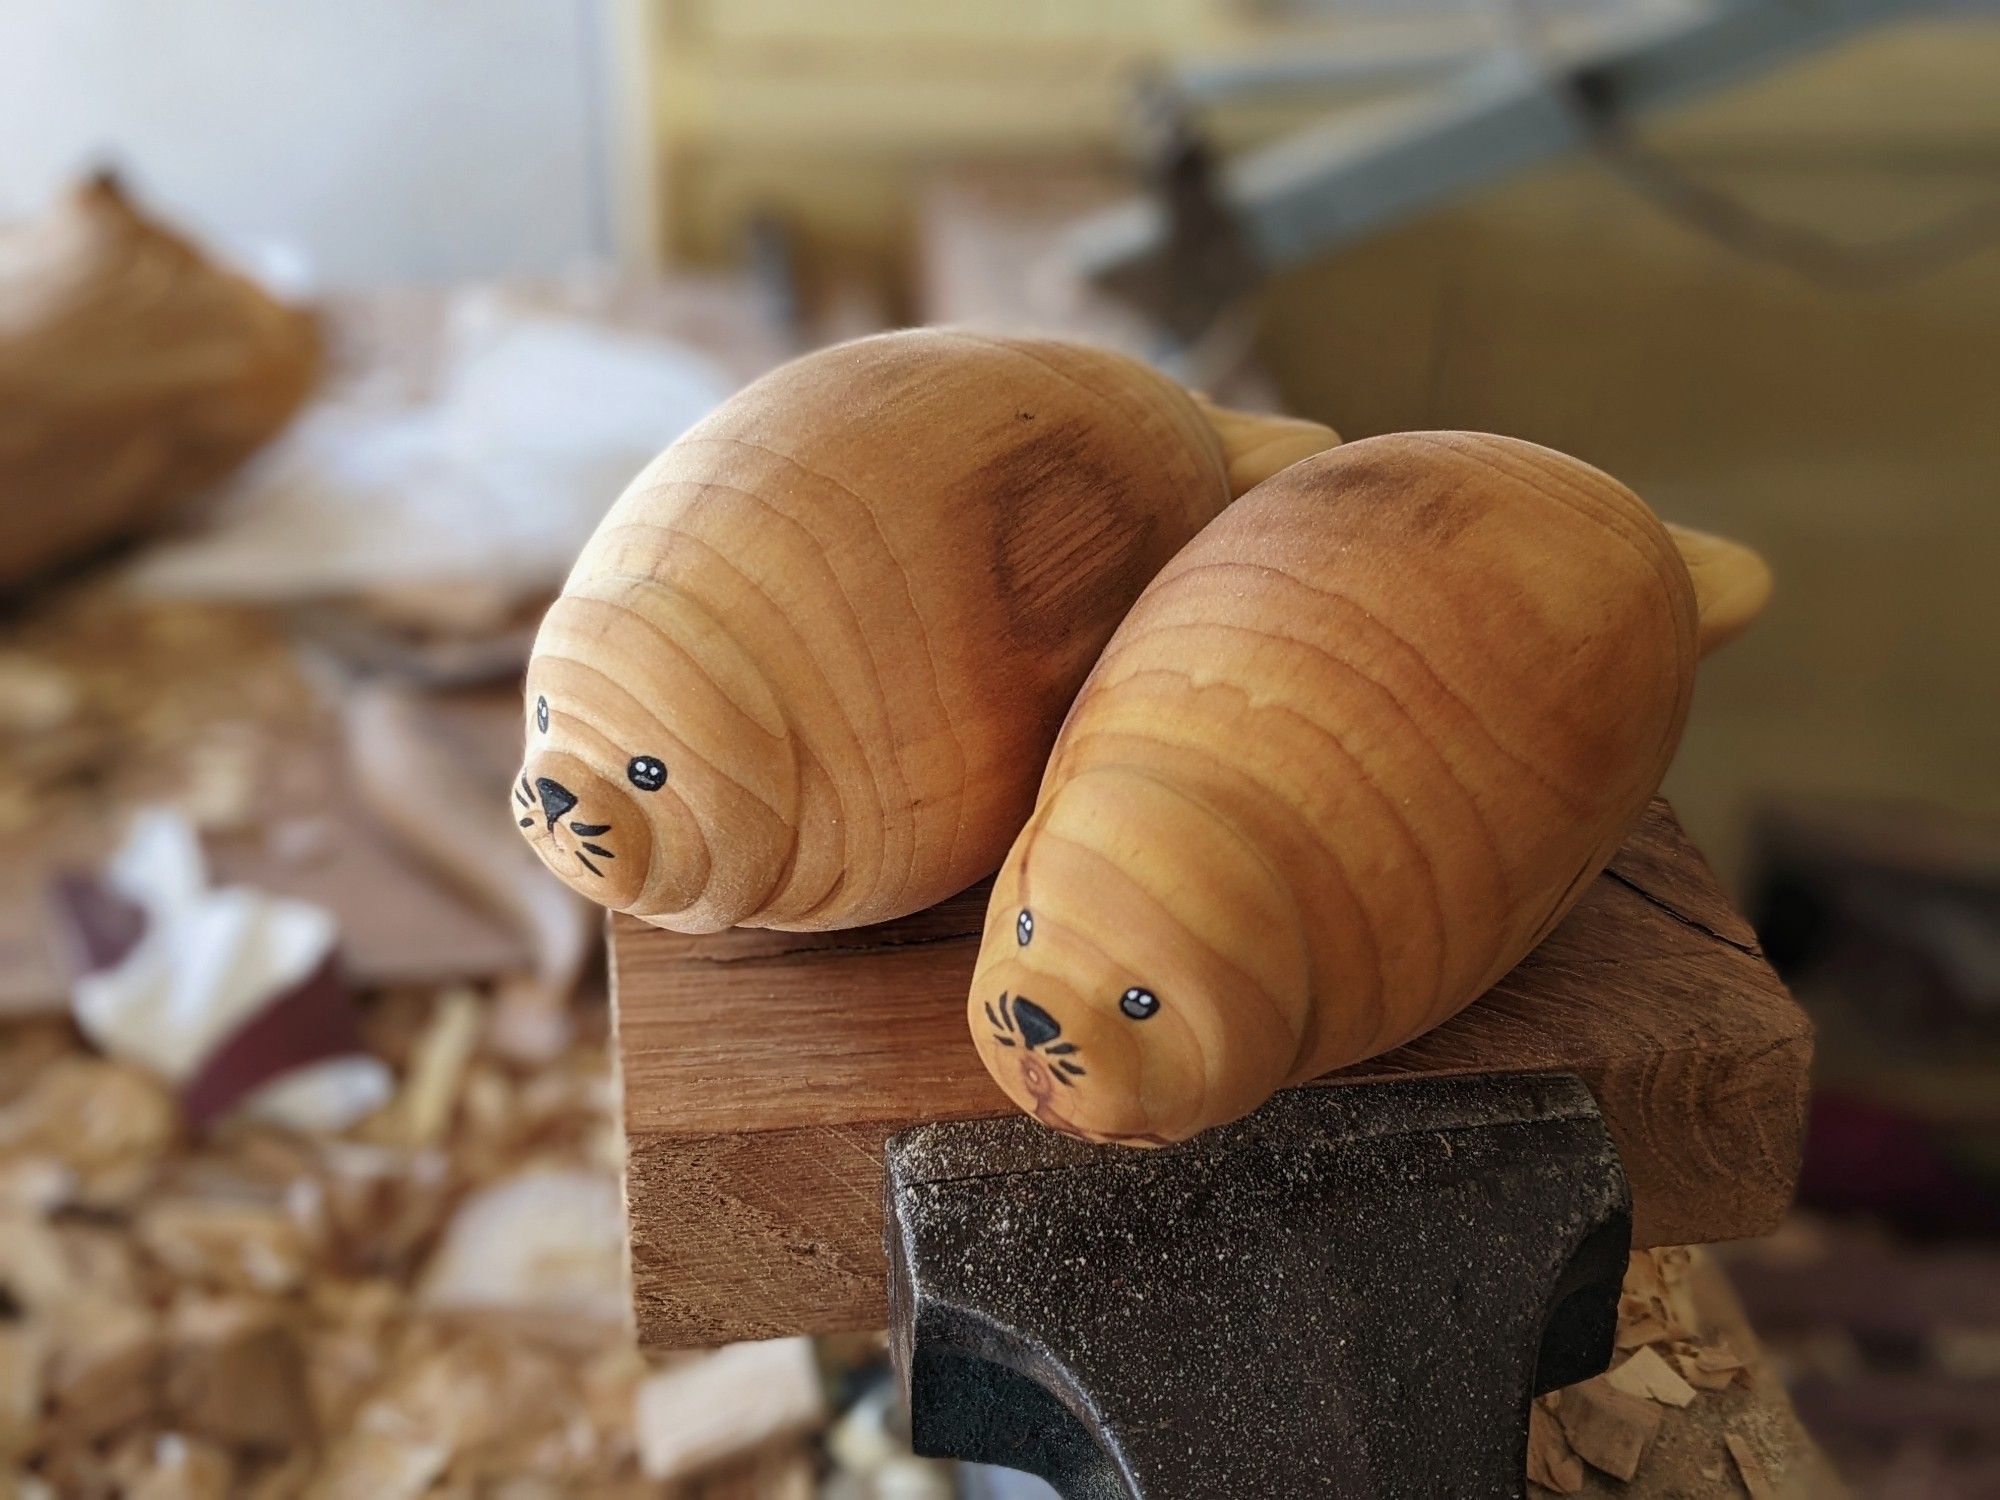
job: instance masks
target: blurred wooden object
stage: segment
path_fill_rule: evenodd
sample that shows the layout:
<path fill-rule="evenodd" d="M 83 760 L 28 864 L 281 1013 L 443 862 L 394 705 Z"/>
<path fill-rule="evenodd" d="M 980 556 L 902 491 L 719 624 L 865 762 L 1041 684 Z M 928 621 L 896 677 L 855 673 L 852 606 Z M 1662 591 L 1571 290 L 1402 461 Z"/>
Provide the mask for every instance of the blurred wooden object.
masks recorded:
<path fill-rule="evenodd" d="M 16 587 L 48 569 L 157 521 L 234 468 L 278 431 L 302 403 L 317 376 L 321 344 L 311 315 L 280 303 L 137 209 L 111 177 L 90 181 L 42 219 L 0 235 L 0 490 L 7 494 L 8 523 L 0 554 L 0 589 Z"/>
<path fill-rule="evenodd" d="M 883 1324 L 882 1145 L 891 1133 L 919 1121 L 997 1116 L 1013 1108 L 977 1063 L 961 1010 L 982 927 L 986 890 L 977 889 L 886 927 L 810 935 L 743 930 L 690 938 L 615 917 L 611 946 L 625 1117 L 634 1292 L 640 1337 L 655 1345 L 687 1345 Z M 1481 1001 L 1410 1045 L 1309 1086 L 1419 1074 L 1572 1070 L 1593 1089 L 1624 1161 L 1634 1194 L 1636 1243 L 1654 1245 L 1740 1237 L 1769 1230 L 1786 1207 L 1797 1167 L 1811 1046 L 1810 1029 L 1663 804 L 1658 803 L 1554 935 Z"/>

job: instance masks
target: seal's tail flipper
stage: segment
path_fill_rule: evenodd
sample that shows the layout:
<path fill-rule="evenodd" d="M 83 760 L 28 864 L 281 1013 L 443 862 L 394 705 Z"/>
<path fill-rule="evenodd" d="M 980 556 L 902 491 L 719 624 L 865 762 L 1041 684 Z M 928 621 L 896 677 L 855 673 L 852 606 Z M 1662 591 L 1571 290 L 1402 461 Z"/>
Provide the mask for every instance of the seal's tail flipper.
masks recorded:
<path fill-rule="evenodd" d="M 1772 592 L 1772 573 L 1760 555 L 1744 545 L 1715 535 L 1668 523 L 1667 528 L 1692 579 L 1698 609 L 1699 653 L 1704 657 L 1737 637 L 1761 614 Z"/>
<path fill-rule="evenodd" d="M 1339 445 L 1341 438 L 1332 428 L 1305 419 L 1236 410 L 1219 406 L 1197 392 L 1193 398 L 1222 443 L 1232 499 L 1238 498 L 1262 481 L 1301 460 Z"/>

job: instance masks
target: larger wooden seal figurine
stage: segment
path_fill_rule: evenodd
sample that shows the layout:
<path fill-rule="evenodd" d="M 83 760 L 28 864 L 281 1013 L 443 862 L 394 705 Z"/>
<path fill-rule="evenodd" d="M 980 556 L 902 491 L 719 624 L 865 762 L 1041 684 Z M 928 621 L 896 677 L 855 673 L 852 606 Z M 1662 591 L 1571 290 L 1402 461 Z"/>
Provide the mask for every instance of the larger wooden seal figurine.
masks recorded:
<path fill-rule="evenodd" d="M 1718 539 L 1667 529 L 1630 491 L 1584 463 L 1523 441 L 1459 432 L 1370 438 L 1294 465 L 1239 500 L 1163 569 L 1116 633 L 1062 728 L 1035 812 L 996 881 L 967 1012 L 980 1057 L 1008 1095 L 1044 1122 L 1089 1139 L 1151 1145 L 1180 1139 L 1248 1112 L 1278 1088 L 1391 1048 L 1451 1016 L 1513 966 L 1556 924 L 1606 862 L 1662 780 L 1687 715 L 1697 657 L 1749 623 L 1769 589 L 1755 554 Z"/>
<path fill-rule="evenodd" d="M 856 341 L 796 360 L 749 386 L 665 451 L 611 508 L 542 625 L 527 676 L 527 755 L 513 792 L 516 823 L 550 868 L 586 897 L 665 927 L 696 933 L 738 924 L 813 930 L 875 923 L 926 906 L 992 872 L 1030 810 L 1048 749 L 1077 688 L 1127 607 L 1160 567 L 1234 496 L 1285 464 L 1338 440 L 1319 426 L 1211 409 L 1147 367 L 1110 353 L 1058 342 L 915 330 Z"/>

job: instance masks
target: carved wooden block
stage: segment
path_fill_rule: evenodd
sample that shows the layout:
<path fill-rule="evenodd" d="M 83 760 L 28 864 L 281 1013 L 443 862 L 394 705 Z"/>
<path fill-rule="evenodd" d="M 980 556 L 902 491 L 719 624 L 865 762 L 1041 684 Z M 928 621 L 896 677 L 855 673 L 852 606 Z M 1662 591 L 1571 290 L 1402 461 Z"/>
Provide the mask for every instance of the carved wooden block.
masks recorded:
<path fill-rule="evenodd" d="M 921 1121 L 1003 1115 L 1014 1109 L 982 1068 L 965 1029 L 963 1000 L 979 944 L 987 890 L 982 886 L 899 921 L 872 928 L 809 934 L 745 929 L 692 937 L 614 917 L 611 950 L 627 1141 L 627 1185 L 637 1323 L 645 1343 L 674 1346 L 881 1325 L 885 1318 L 882 1147 L 889 1134 Z M 1798 1166 L 1812 1031 L 1664 804 L 1655 802 L 1615 858 L 1549 939 L 1470 1008 L 1400 1049 L 1303 1086 L 1343 1085 L 1412 1074 L 1566 1070 L 1583 1078 L 1601 1107 L 1632 1184 L 1636 1245 L 1715 1241 L 1768 1231 L 1788 1204 Z"/>
<path fill-rule="evenodd" d="M 684 933 L 748 926 L 811 931 L 881 922 L 918 910 L 994 870 L 1028 814 L 1062 716 L 1130 603 L 1179 548 L 1241 492 L 1337 436 L 1317 423 L 1216 409 L 1137 361 L 1081 344 L 913 329 L 817 350 L 754 382 L 666 449 L 610 508 L 541 626 L 527 676 L 524 765 L 513 789 L 513 820 L 549 868 L 592 901 Z"/>
<path fill-rule="evenodd" d="M 1080 1138 L 1142 1146 L 1181 1140 L 1249 1113 L 1278 1089 L 1381 1054 L 1436 1026 L 1490 988 L 1555 927 L 1621 844 L 1666 775 L 1691 704 L 1698 656 L 1748 626 L 1769 593 L 1770 572 L 1747 548 L 1667 527 L 1625 486 L 1578 459 L 1493 434 L 1434 432 L 1376 436 L 1302 460 L 1254 488 L 1181 549 L 1133 604 L 1069 711 L 1030 817 L 996 876 L 966 1018 L 989 1072 L 1025 1113 Z"/>

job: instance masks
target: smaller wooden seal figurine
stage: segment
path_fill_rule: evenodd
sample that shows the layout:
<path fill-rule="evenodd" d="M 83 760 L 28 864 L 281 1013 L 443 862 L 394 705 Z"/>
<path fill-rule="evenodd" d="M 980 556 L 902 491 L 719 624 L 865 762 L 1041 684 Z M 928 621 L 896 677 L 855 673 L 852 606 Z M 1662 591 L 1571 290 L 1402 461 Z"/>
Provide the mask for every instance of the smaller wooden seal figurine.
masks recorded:
<path fill-rule="evenodd" d="M 1607 861 L 1661 782 L 1683 727 L 1698 657 L 1746 627 L 1767 598 L 1770 577 L 1756 555 L 1723 540 L 1663 526 L 1634 494 L 1585 463 L 1523 441 L 1466 432 L 1370 438 L 1302 461 L 1260 484 L 1187 545 L 1141 595 L 1083 688 L 1059 736 L 1034 812 L 995 883 L 967 1012 L 981 1060 L 1012 1099 L 1043 1122 L 1090 1140 L 1163 1145 L 1246 1114 L 1277 1089 L 1392 1048 L 1450 1017 L 1502 976 L 1552 929 Z"/>
<path fill-rule="evenodd" d="M 1220 411 L 1132 359 L 1064 342 L 921 329 L 855 341 L 800 358 L 749 386 L 663 452 L 612 506 L 542 624 L 526 678 L 526 757 L 512 792 L 516 825 L 551 870 L 595 902 L 686 933 L 740 925 L 817 930 L 880 922 L 933 903 L 993 872 L 1025 818 L 1062 715 L 1127 606 L 1171 555 L 1245 488 L 1338 438 L 1320 425 Z"/>

